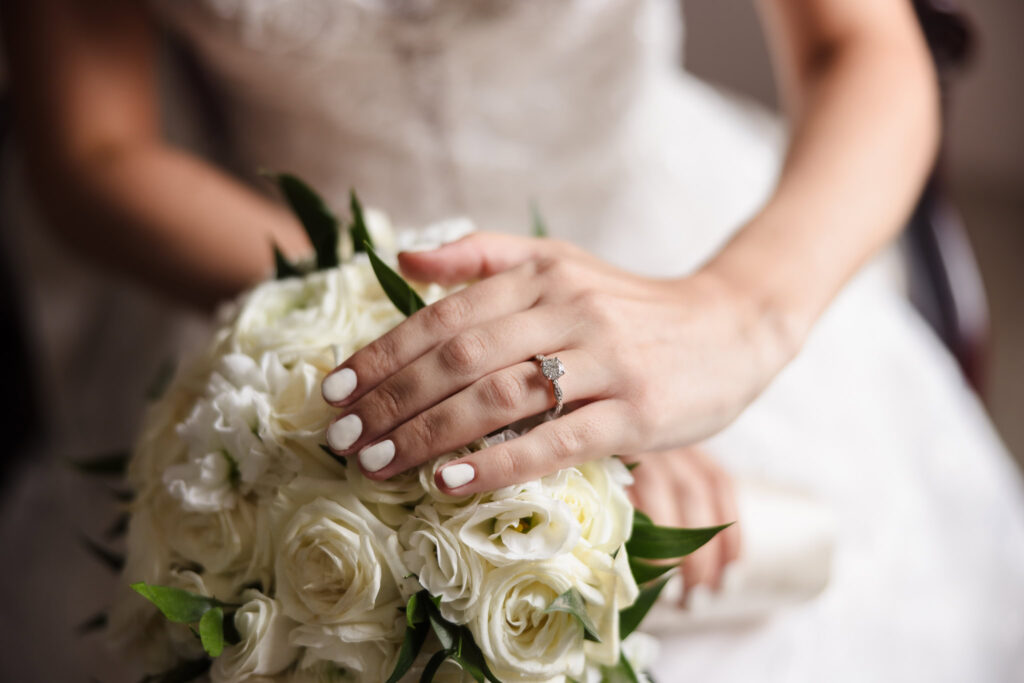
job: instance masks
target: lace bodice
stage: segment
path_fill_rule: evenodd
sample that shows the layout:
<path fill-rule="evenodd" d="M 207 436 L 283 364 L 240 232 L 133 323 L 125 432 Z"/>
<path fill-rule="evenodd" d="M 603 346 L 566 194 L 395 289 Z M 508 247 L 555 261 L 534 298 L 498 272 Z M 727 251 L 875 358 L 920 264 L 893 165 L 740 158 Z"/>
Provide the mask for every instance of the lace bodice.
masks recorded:
<path fill-rule="evenodd" d="M 580 173 L 590 178 L 609 163 L 652 62 L 672 66 L 676 29 L 670 2 L 609 0 L 512 2 L 491 0 L 163 0 L 156 7 L 194 42 L 222 93 L 241 166 L 296 169 L 318 185 L 340 193 L 354 185 L 370 202 L 385 206 L 401 220 L 416 222 L 454 213 L 475 213 L 494 220 L 523 213 L 528 196 L 570 192 Z"/>

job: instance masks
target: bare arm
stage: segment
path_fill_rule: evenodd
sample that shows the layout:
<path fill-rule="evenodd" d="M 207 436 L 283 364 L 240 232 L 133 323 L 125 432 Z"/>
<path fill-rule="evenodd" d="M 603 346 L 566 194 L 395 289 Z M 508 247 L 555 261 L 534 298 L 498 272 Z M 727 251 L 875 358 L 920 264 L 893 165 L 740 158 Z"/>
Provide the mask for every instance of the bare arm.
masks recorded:
<path fill-rule="evenodd" d="M 235 294 L 267 274 L 272 266 L 270 242 L 278 243 L 290 255 L 302 254 L 307 247 L 303 233 L 284 211 L 201 160 L 172 147 L 161 140 L 154 71 L 155 31 L 142 3 L 135 0 L 0 0 L 2 22 L 14 93 L 16 122 L 30 180 L 46 219 L 68 243 L 106 266 L 130 275 L 179 300 L 205 306 Z"/>
<path fill-rule="evenodd" d="M 816 317 L 857 268 L 899 232 L 910 211 L 933 160 L 939 133 L 938 90 L 928 51 L 909 2 L 881 0 L 759 0 L 792 129 L 792 140 L 777 189 L 768 204 L 705 269 L 753 295 L 766 313 L 777 320 L 789 344 L 799 345 Z"/>

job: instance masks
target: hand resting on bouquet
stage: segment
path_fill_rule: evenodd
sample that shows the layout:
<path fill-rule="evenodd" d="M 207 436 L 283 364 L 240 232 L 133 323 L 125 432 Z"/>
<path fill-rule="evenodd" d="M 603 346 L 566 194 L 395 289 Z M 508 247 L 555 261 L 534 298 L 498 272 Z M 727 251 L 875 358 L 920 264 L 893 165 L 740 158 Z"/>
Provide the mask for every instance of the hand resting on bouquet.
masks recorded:
<path fill-rule="evenodd" d="M 356 456 L 367 477 L 383 480 L 514 422 L 554 407 L 553 383 L 543 375 L 536 354 L 560 358 L 566 370 L 560 381 L 566 412 L 519 437 L 449 463 L 437 473 L 437 484 L 444 490 L 464 495 L 533 479 L 593 458 L 674 448 L 695 442 L 723 428 L 757 395 L 797 349 L 787 324 L 756 303 L 757 299 L 708 268 L 680 279 L 652 279 L 622 271 L 571 245 L 555 240 L 478 232 L 432 251 L 400 253 L 400 264 L 406 277 L 448 285 L 473 282 L 467 287 L 419 311 L 385 335 L 353 354 L 323 380 L 323 398 L 341 410 L 326 432 L 329 446 L 343 456 Z"/>

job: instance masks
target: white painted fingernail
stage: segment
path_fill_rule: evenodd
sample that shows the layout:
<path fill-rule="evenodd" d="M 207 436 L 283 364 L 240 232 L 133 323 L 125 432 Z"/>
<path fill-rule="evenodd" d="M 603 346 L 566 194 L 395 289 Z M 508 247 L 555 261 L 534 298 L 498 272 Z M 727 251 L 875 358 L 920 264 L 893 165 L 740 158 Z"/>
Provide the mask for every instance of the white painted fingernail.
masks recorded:
<path fill-rule="evenodd" d="M 380 470 L 387 466 L 394 458 L 395 452 L 395 446 L 392 440 L 385 440 L 363 449 L 359 454 L 359 460 L 362 467 L 369 472 L 375 472 Z"/>
<path fill-rule="evenodd" d="M 348 415 L 336 421 L 329 426 L 327 430 L 326 436 L 329 446 L 336 451 L 344 450 L 350 447 L 359 437 L 362 431 L 362 423 L 360 417 L 354 415 Z"/>
<path fill-rule="evenodd" d="M 357 378 L 355 373 L 352 369 L 346 368 L 329 375 L 322 381 L 322 395 L 329 402 L 338 402 L 343 400 L 349 396 L 355 390 L 357 383 Z"/>
<path fill-rule="evenodd" d="M 475 479 L 475 470 L 472 465 L 465 463 L 460 463 L 446 467 L 441 470 L 441 477 L 447 487 L 453 489 L 464 485 Z"/>

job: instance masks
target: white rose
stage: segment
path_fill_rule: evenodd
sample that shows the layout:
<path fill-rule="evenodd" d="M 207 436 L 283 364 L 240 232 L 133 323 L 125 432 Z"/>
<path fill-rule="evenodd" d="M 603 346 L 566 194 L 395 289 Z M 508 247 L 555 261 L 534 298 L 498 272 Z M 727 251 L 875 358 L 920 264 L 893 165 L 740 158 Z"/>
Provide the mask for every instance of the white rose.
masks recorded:
<path fill-rule="evenodd" d="M 327 348 L 305 354 L 300 358 L 285 365 L 279 354 L 268 352 L 261 357 L 259 365 L 266 382 L 266 388 L 272 410 L 270 416 L 270 431 L 277 437 L 303 438 L 314 437 L 322 442 L 324 431 L 337 412 L 322 399 L 321 381 L 335 366 L 333 353 Z"/>
<path fill-rule="evenodd" d="M 340 634 L 352 642 L 400 636 L 403 577 L 409 573 L 400 559 L 400 550 L 395 533 L 376 518 L 348 489 L 347 481 L 319 481 L 302 478 L 295 480 L 282 495 L 293 507 L 283 515 L 278 534 L 279 545 L 276 564 L 277 596 L 286 614 L 301 623 L 339 625 L 350 629 Z"/>
<path fill-rule="evenodd" d="M 554 498 L 567 504 L 580 524 L 582 540 L 593 548 L 613 554 L 627 539 L 631 531 L 634 510 L 624 487 L 633 480 L 624 465 L 616 458 L 606 458 L 588 462 L 544 479 L 545 488 Z"/>
<path fill-rule="evenodd" d="M 375 679 L 367 678 L 365 679 L 356 672 L 344 669 L 330 662 L 323 661 L 306 667 L 299 667 L 282 679 L 280 683 L 361 683 L 365 680 L 386 680 L 386 676 Z"/>
<path fill-rule="evenodd" d="M 233 622 L 241 640 L 237 644 L 228 646 L 214 662 L 211 671 L 211 676 L 214 683 L 233 681 L 248 681 L 254 676 L 274 675 L 285 669 L 296 659 L 299 649 L 289 642 L 289 634 L 295 623 L 283 615 L 277 602 L 256 590 L 248 589 L 241 595 L 246 602 L 234 613 Z"/>
<path fill-rule="evenodd" d="M 570 555 L 541 562 L 518 562 L 495 569 L 485 577 L 473 619 L 468 625 L 495 675 L 501 680 L 544 681 L 561 676 L 577 678 L 584 672 L 585 659 L 583 629 L 576 617 L 564 612 L 545 612 L 554 600 L 571 588 L 579 588 L 579 576 L 588 570 L 580 561 Z"/>
<path fill-rule="evenodd" d="M 286 362 L 296 355 L 337 345 L 342 355 L 348 355 L 378 337 L 403 319 L 402 315 L 387 298 L 378 284 L 368 261 L 363 257 L 334 269 L 315 272 L 301 278 L 291 278 L 266 282 L 251 291 L 243 300 L 233 324 L 228 343 L 230 349 L 256 358 L 266 351 L 278 351 Z"/>
<path fill-rule="evenodd" d="M 422 485 L 419 470 L 414 468 L 393 476 L 386 480 L 379 481 L 367 478 L 354 463 L 347 473 L 349 483 L 354 494 L 365 503 L 382 504 L 393 506 L 414 506 L 424 498 L 426 493 Z M 403 518 L 408 516 L 407 510 Z"/>
<path fill-rule="evenodd" d="M 608 666 L 614 665 L 619 660 L 619 612 L 634 603 L 640 592 L 630 570 L 626 551 L 623 546 L 614 557 L 604 552 L 585 547 L 578 548 L 575 554 L 585 569 L 576 574 L 577 587 L 584 599 L 589 614 L 595 626 L 600 642 L 588 641 L 584 644 L 588 660 Z"/>
<path fill-rule="evenodd" d="M 240 498 L 234 508 L 205 513 L 183 508 L 180 502 L 165 490 L 157 489 L 153 494 L 137 501 L 137 509 L 144 509 L 151 516 L 155 542 L 169 551 L 172 560 L 185 564 L 193 564 L 203 567 L 207 582 L 219 574 L 218 585 L 226 581 L 238 587 L 247 582 L 256 581 L 263 585 L 270 585 L 272 558 L 272 536 L 266 532 L 268 522 L 266 508 Z"/>
<path fill-rule="evenodd" d="M 543 560 L 572 550 L 579 540 L 581 531 L 579 522 L 568 505 L 551 497 L 539 482 L 535 481 L 493 492 L 494 500 L 468 506 L 454 516 L 446 525 L 456 530 L 462 543 L 474 550 L 494 564 L 501 565 L 532 560 Z"/>
<path fill-rule="evenodd" d="M 299 671 L 309 668 L 319 677 L 312 680 L 356 680 L 367 683 L 387 680 L 394 667 L 400 647 L 401 636 L 387 640 L 377 637 L 372 629 L 361 634 L 353 626 L 345 625 L 304 624 L 295 628 L 291 634 L 291 641 L 304 649 Z M 331 675 L 338 676 L 345 672 L 342 678 L 330 678 Z"/>
<path fill-rule="evenodd" d="M 466 548 L 459 540 L 455 530 L 443 524 L 437 510 L 431 505 L 420 505 L 399 530 L 399 539 L 405 551 L 402 556 L 410 571 L 417 575 L 421 585 L 433 595 L 441 598 L 439 608 L 444 618 L 459 624 L 467 622 L 467 613 L 476 601 L 485 569 L 483 560 L 474 552 Z"/>

